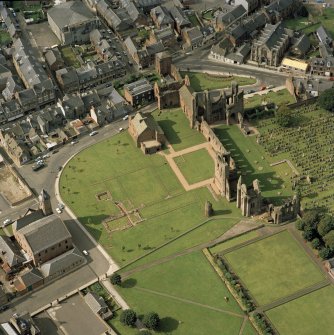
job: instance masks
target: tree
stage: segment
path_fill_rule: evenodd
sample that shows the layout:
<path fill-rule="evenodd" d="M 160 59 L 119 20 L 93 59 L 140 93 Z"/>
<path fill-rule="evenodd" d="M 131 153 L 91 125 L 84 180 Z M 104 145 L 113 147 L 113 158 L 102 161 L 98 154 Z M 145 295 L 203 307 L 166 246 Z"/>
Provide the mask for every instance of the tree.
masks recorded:
<path fill-rule="evenodd" d="M 333 253 L 330 248 L 326 247 L 323 247 L 323 248 L 319 250 L 319 256 L 323 259 L 325 260 L 326 259 L 330 258 L 333 254 Z"/>
<path fill-rule="evenodd" d="M 120 316 L 120 320 L 122 324 L 129 326 L 134 326 L 135 323 L 137 319 L 137 315 L 136 314 L 133 310 L 129 309 L 122 311 L 122 312 Z"/>
<path fill-rule="evenodd" d="M 316 230 L 312 227 L 306 226 L 304 229 L 304 230 L 302 234 L 304 239 L 308 241 L 312 241 L 316 236 Z"/>
<path fill-rule="evenodd" d="M 157 330 L 159 326 L 160 320 L 159 316 L 158 314 L 154 312 L 149 312 L 151 313 L 146 314 L 143 319 L 143 323 L 148 329 Z"/>
<path fill-rule="evenodd" d="M 301 7 L 298 12 L 298 15 L 304 17 L 308 17 L 308 13 L 309 14 L 307 9 L 304 5 L 302 6 Z"/>
<path fill-rule="evenodd" d="M 278 125 L 285 128 L 293 125 L 293 117 L 291 112 L 286 105 L 282 105 L 277 111 L 276 114 L 276 121 Z"/>
<path fill-rule="evenodd" d="M 327 247 L 328 247 L 332 250 L 334 250 L 334 230 L 331 230 L 330 232 L 323 237 L 325 243 Z"/>
<path fill-rule="evenodd" d="M 113 273 L 110 279 L 111 283 L 111 284 L 116 285 L 120 285 L 122 281 L 121 275 L 117 273 Z"/>
<path fill-rule="evenodd" d="M 326 90 L 321 93 L 318 99 L 318 103 L 320 106 L 321 107 L 331 112 L 334 112 L 334 98 L 333 100 L 334 92 L 334 88 L 331 88 Z"/>
<path fill-rule="evenodd" d="M 303 224 L 303 228 L 304 230 L 306 226 L 314 228 L 316 227 L 318 223 L 320 218 L 320 214 L 318 210 L 314 209 L 312 210 L 306 211 L 302 219 Z"/>
<path fill-rule="evenodd" d="M 319 250 L 321 246 L 321 242 L 319 238 L 314 238 L 312 241 L 312 247 L 315 249 Z"/>
<path fill-rule="evenodd" d="M 334 229 L 334 221 L 332 216 L 328 215 L 324 215 L 321 219 L 317 227 L 318 233 L 323 237 L 327 234 L 333 229 Z"/>

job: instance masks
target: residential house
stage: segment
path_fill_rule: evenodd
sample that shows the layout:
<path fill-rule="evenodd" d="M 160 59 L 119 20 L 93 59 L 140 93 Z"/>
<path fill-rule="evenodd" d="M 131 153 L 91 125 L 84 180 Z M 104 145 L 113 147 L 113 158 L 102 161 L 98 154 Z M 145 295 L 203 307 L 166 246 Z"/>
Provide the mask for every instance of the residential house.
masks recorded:
<path fill-rule="evenodd" d="M 75 92 L 79 90 L 79 81 L 76 69 L 72 67 L 68 67 L 56 71 L 55 76 L 60 87 L 63 92 L 72 93 L 70 92 Z"/>
<path fill-rule="evenodd" d="M 52 50 L 48 50 L 45 54 L 44 56 L 47 63 L 51 71 L 55 71 L 54 72 L 65 67 L 65 64 L 60 52 L 57 48 L 53 48 Z"/>
<path fill-rule="evenodd" d="M 66 119 L 72 119 L 83 118 L 84 116 L 85 111 L 84 104 L 80 96 L 81 95 L 69 94 L 65 94 L 61 102 L 61 104 L 62 110 Z"/>
<path fill-rule="evenodd" d="M 141 106 L 147 104 L 147 102 L 153 101 L 154 99 L 154 94 L 153 87 L 149 82 L 147 79 L 141 79 L 139 80 L 134 82 L 126 85 L 124 85 L 124 96 L 127 101 L 134 107 L 141 105 Z"/>
<path fill-rule="evenodd" d="M 29 267 L 30 268 L 25 268 L 19 273 L 14 281 L 14 286 L 18 294 L 23 294 L 33 290 L 43 285 L 43 277 L 39 270 L 35 268 Z"/>
<path fill-rule="evenodd" d="M 316 34 L 318 38 L 320 43 L 330 48 L 331 48 L 333 44 L 333 40 L 332 39 L 324 27 L 322 25 L 316 30 Z"/>
<path fill-rule="evenodd" d="M 134 0 L 120 0 L 120 3 L 121 7 L 125 9 L 132 20 L 133 23 L 137 25 L 146 25 L 148 20 L 147 21 L 147 16 L 140 10 L 137 8 L 133 1 Z"/>
<path fill-rule="evenodd" d="M 228 12 L 227 13 L 221 12 L 216 16 L 215 29 L 218 31 L 222 31 L 224 30 L 239 19 L 241 19 L 247 12 L 245 8 L 241 5 L 237 5 L 239 6 L 234 7 Z"/>
<path fill-rule="evenodd" d="M 274 24 L 279 22 L 283 20 L 296 14 L 301 5 L 301 1 L 299 0 L 274 0 L 270 2 L 270 4 L 264 7 L 264 13 L 266 14 L 268 21 Z"/>
<path fill-rule="evenodd" d="M 185 28 L 189 28 L 191 27 L 191 23 L 180 8 L 173 6 L 170 10 L 170 14 L 174 21 L 174 28 L 177 32 L 177 33 L 181 35 L 182 30 Z"/>
<path fill-rule="evenodd" d="M 262 65 L 274 67 L 278 67 L 286 51 L 290 45 L 290 38 L 292 34 L 290 30 L 285 28 L 281 22 L 274 25 L 270 24 L 266 25 L 259 38 L 253 42 L 251 50 L 251 61 L 258 63 L 260 65 Z"/>
<path fill-rule="evenodd" d="M 300 57 L 304 57 L 309 50 L 311 46 L 310 40 L 308 36 L 305 34 L 301 34 L 301 35 L 292 39 L 292 45 L 290 49 L 291 53 L 296 56 Z"/>
<path fill-rule="evenodd" d="M 94 47 L 96 52 L 100 56 L 103 61 L 107 61 L 113 57 L 112 49 L 110 45 L 106 39 L 104 39 L 100 31 L 96 29 L 90 33 L 90 39 L 91 43 Z"/>
<path fill-rule="evenodd" d="M 194 27 L 190 28 L 186 28 L 182 30 L 182 36 L 185 42 L 185 48 L 195 49 L 203 45 L 203 35 L 199 27 Z"/>
<path fill-rule="evenodd" d="M 20 246 L 27 254 L 35 266 L 40 265 L 68 251 L 73 248 L 72 237 L 64 223 L 57 215 L 53 214 L 26 224 L 16 221 L 13 225 L 13 232 L 16 239 Z"/>
<path fill-rule="evenodd" d="M 106 320 L 112 317 L 113 315 L 103 298 L 94 292 L 88 292 L 84 297 L 84 299 L 87 304 L 93 312 L 99 316 L 104 320 Z"/>
<path fill-rule="evenodd" d="M 144 14 L 149 14 L 151 10 L 152 9 L 162 4 L 163 2 L 163 0 L 134 0 L 136 7 L 140 9 Z"/>
<path fill-rule="evenodd" d="M 224 48 L 220 46 L 223 44 L 218 44 L 212 47 L 210 54 L 210 58 L 223 62 L 227 63 L 236 64 L 241 64 L 245 63 L 245 61 L 251 50 L 250 44 L 248 43 L 244 43 L 244 44 L 238 47 L 233 47 L 233 45 L 230 45 Z"/>
<path fill-rule="evenodd" d="M 129 14 L 126 9 L 119 7 L 115 9 L 111 8 L 108 3 L 104 0 L 98 0 L 96 6 L 96 10 L 98 14 L 107 24 L 111 28 L 116 32 L 121 32 L 134 27 L 134 22 Z"/>
<path fill-rule="evenodd" d="M 151 30 L 149 39 L 149 43 L 151 44 L 155 44 L 159 42 L 161 42 L 165 48 L 175 46 L 177 42 L 176 43 L 176 38 L 172 27 L 165 27 L 165 28 L 159 29 L 160 30 L 156 29 Z"/>
<path fill-rule="evenodd" d="M 17 272 L 18 271 L 22 268 L 23 264 L 26 260 L 22 254 L 21 253 L 18 245 L 8 237 L 6 236 L 0 236 L 0 254 L 1 262 L 2 262 L 1 266 L 6 275 Z"/>
<path fill-rule="evenodd" d="M 98 18 L 80 1 L 69 1 L 56 5 L 47 11 L 48 21 L 51 29 L 61 42 L 64 45 L 86 43 L 90 41 L 89 35 L 92 30 L 99 28 L 100 22 Z"/>
<path fill-rule="evenodd" d="M 310 61 L 310 73 L 311 75 L 315 75 L 329 77 L 333 77 L 334 75 L 334 58 L 333 56 L 329 56 L 325 58 L 312 58 Z"/>
<path fill-rule="evenodd" d="M 166 7 L 162 6 L 157 6 L 151 10 L 150 15 L 156 27 L 159 29 L 166 27 L 172 26 L 173 22 L 174 22 L 169 12 Z"/>
<path fill-rule="evenodd" d="M 124 42 L 125 45 L 129 53 L 135 62 L 141 69 L 144 68 L 148 67 L 154 64 L 155 59 L 155 55 L 160 52 L 164 51 L 164 46 L 161 41 L 140 48 L 137 44 L 131 37 L 127 37 Z"/>
<path fill-rule="evenodd" d="M 239 5 L 243 6 L 248 13 L 250 13 L 254 11 L 259 7 L 260 3 L 260 1 L 258 0 L 235 0 L 234 3 L 235 6 L 239 6 Z"/>
<path fill-rule="evenodd" d="M 128 130 L 130 134 L 134 140 L 138 148 L 140 148 L 146 154 L 152 154 L 160 150 L 165 142 L 165 136 L 163 131 L 156 121 L 154 120 L 153 116 L 149 114 L 144 114 L 139 112 L 134 116 L 129 118 L 129 126 Z"/>

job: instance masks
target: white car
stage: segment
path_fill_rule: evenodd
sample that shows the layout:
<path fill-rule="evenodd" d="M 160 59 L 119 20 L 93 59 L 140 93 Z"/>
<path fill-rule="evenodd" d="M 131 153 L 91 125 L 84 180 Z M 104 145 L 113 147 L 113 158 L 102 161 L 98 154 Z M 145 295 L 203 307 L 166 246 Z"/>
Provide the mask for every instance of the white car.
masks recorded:
<path fill-rule="evenodd" d="M 123 120 L 127 120 L 129 117 L 129 115 L 125 115 L 123 118 Z"/>
<path fill-rule="evenodd" d="M 50 154 L 45 154 L 43 157 L 43 159 L 49 158 L 50 156 Z"/>
<path fill-rule="evenodd" d="M 62 210 L 61 209 L 57 207 L 56 210 L 57 213 L 60 214 L 62 213 Z"/>
<path fill-rule="evenodd" d="M 9 219 L 4 220 L 3 225 L 3 227 L 5 227 L 9 225 L 13 222 L 12 220 L 8 218 Z"/>
<path fill-rule="evenodd" d="M 87 251 L 88 250 L 84 250 L 82 251 L 85 256 L 88 256 L 89 255 Z"/>
<path fill-rule="evenodd" d="M 93 136 L 97 134 L 99 133 L 97 131 L 93 131 L 88 135 Z"/>
<path fill-rule="evenodd" d="M 122 132 L 124 130 L 121 126 L 119 129 L 119 132 Z"/>
<path fill-rule="evenodd" d="M 71 145 L 73 145 L 79 142 L 77 140 L 73 140 L 72 142 L 71 140 Z"/>

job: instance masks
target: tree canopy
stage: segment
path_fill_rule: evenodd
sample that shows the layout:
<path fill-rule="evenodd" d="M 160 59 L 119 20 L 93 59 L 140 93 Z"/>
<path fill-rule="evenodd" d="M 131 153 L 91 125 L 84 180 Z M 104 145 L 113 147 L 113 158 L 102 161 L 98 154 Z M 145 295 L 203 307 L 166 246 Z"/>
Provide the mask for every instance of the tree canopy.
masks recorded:
<path fill-rule="evenodd" d="M 331 231 L 327 234 L 323 238 L 325 242 L 327 247 L 328 247 L 332 250 L 334 250 L 334 230 Z"/>
<path fill-rule="evenodd" d="M 146 314 L 143 319 L 143 323 L 148 329 L 157 330 L 159 326 L 160 320 L 160 318 L 158 314 L 154 312 L 149 312 L 151 313 Z"/>
<path fill-rule="evenodd" d="M 332 216 L 328 215 L 324 215 L 321 219 L 317 227 L 318 233 L 323 237 L 327 234 L 332 230 L 334 229 L 334 221 Z"/>
<path fill-rule="evenodd" d="M 126 309 L 128 310 L 125 310 L 121 313 L 120 318 L 121 323 L 128 326 L 134 326 L 135 322 L 136 324 L 137 317 L 136 313 L 132 310 L 130 309 Z"/>
<path fill-rule="evenodd" d="M 281 105 L 277 111 L 276 112 L 276 116 L 275 114 L 277 124 L 280 126 L 285 128 L 288 127 L 292 126 L 294 123 L 294 118 L 291 112 L 286 105 Z"/>
<path fill-rule="evenodd" d="M 117 273 L 113 273 L 111 277 L 110 278 L 111 284 L 116 285 L 120 285 L 122 281 L 121 275 Z"/>
<path fill-rule="evenodd" d="M 320 94 L 318 100 L 318 104 L 323 108 L 331 112 L 334 112 L 334 88 L 331 88 L 326 90 Z"/>

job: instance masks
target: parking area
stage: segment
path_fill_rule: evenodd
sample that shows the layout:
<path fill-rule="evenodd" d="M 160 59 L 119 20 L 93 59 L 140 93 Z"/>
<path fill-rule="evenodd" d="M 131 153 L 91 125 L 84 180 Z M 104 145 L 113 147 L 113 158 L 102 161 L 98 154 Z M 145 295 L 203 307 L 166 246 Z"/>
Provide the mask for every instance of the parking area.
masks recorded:
<path fill-rule="evenodd" d="M 65 334 L 78 334 L 101 335 L 105 333 L 109 328 L 98 316 L 94 314 L 79 294 L 77 294 L 64 301 L 62 301 L 59 305 L 49 308 L 47 312 L 54 322 L 62 326 L 59 327 L 64 331 Z"/>
<path fill-rule="evenodd" d="M 47 47 L 50 47 L 57 44 L 60 44 L 60 42 L 49 26 L 48 21 L 36 24 L 28 25 L 27 26 L 27 30 L 32 33 L 33 36 L 37 44 L 40 48 L 42 50 Z"/>

